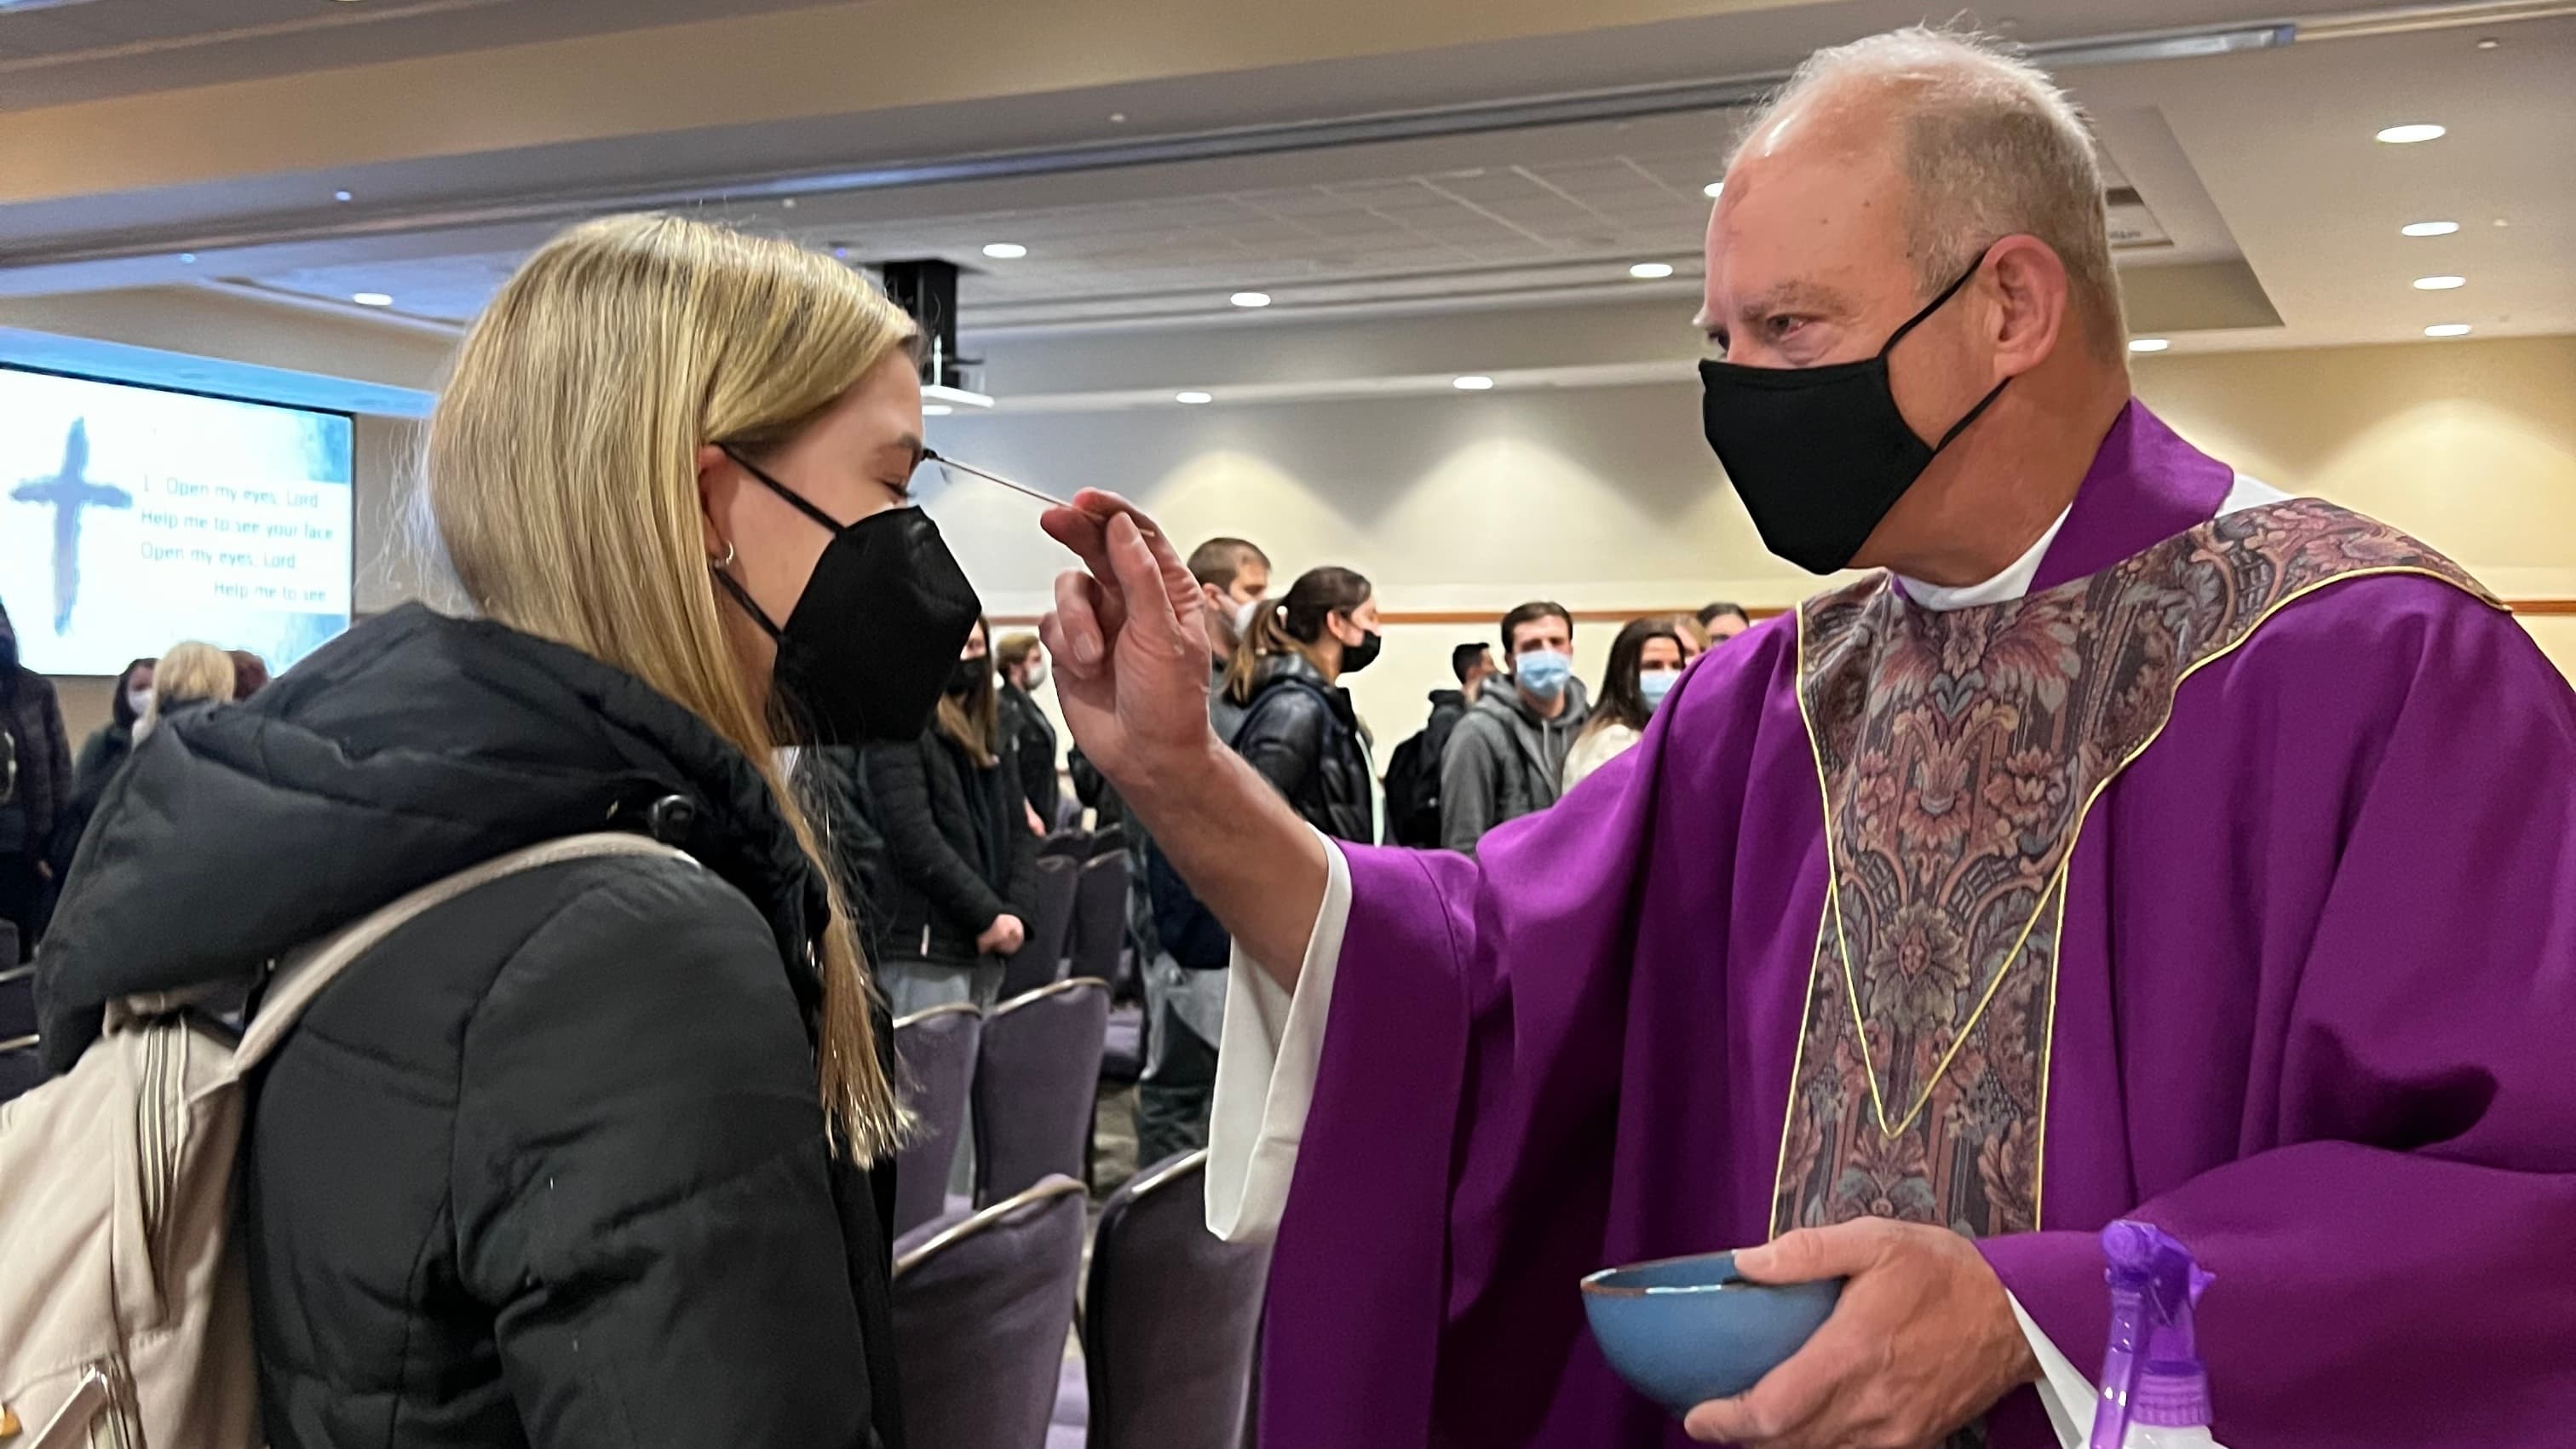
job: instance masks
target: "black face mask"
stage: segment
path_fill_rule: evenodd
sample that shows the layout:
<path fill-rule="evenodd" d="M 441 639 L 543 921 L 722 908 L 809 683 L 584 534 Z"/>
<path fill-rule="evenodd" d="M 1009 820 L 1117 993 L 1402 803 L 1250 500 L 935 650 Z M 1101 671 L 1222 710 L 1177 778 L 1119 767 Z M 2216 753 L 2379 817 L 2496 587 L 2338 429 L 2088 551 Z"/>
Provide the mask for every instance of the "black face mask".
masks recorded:
<path fill-rule="evenodd" d="M 951 695 L 969 695 L 975 690 L 987 674 L 990 664 L 989 655 L 958 658 L 947 683 L 947 693 Z"/>
<path fill-rule="evenodd" d="M 1907 424 L 1894 399 L 1887 358 L 1895 345 L 1955 295 L 1976 274 L 1984 253 L 1975 264 L 1893 332 L 1876 356 L 1851 362 L 1804 368 L 1767 368 L 1702 360 L 1704 431 L 1771 553 L 1821 575 L 1848 566 L 1877 526 L 1939 453 L 1992 404 L 2010 378 L 1998 383 L 1937 441 L 1927 445 Z"/>
<path fill-rule="evenodd" d="M 845 526 L 728 448 L 727 453 L 751 475 L 833 534 L 783 627 L 769 619 L 737 581 L 719 569 L 713 577 L 777 643 L 772 685 L 788 705 L 787 720 L 804 744 L 837 745 L 913 739 L 925 728 L 982 609 L 979 600 L 929 518 L 914 506 L 886 510 Z"/>
<path fill-rule="evenodd" d="M 1340 672 L 1345 675 L 1358 672 L 1366 668 L 1379 657 L 1383 641 L 1381 636 L 1376 630 L 1363 631 L 1363 640 L 1356 645 L 1344 644 Z"/>

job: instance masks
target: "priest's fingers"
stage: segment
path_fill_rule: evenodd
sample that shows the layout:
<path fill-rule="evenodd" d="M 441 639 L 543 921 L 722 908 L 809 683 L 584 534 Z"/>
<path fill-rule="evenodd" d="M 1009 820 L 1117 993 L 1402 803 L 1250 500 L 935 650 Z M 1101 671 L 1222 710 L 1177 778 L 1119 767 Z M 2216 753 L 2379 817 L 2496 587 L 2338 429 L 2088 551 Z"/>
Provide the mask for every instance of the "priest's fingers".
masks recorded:
<path fill-rule="evenodd" d="M 1107 527 L 1109 550 L 1118 590 L 1128 610 L 1127 626 L 1139 629 L 1141 639 L 1158 647 L 1170 647 L 1186 642 L 1181 625 L 1195 606 L 1203 607 L 1203 598 L 1165 541 L 1158 550 L 1159 533 L 1149 536 L 1134 514 L 1119 514 Z"/>
<path fill-rule="evenodd" d="M 1814 1340 L 1769 1373 L 1750 1390 L 1734 1398 L 1711 1401 L 1695 1407 L 1685 1419 L 1685 1429 L 1695 1440 L 1760 1449 L 1800 1449 L 1820 1441 L 1815 1432 L 1843 1386 L 1849 1367 L 1838 1353 L 1819 1354 Z"/>
<path fill-rule="evenodd" d="M 1115 587 L 1115 569 L 1107 542 L 1106 518 L 1082 510 L 1050 509 L 1042 519 L 1044 529 L 1076 554 L 1091 577 L 1104 587 L 1093 591 L 1095 617 L 1105 658 L 1107 646 L 1124 624 L 1125 606 Z"/>
<path fill-rule="evenodd" d="M 1787 1284 L 1854 1275 L 1880 1262 L 1890 1247 L 1895 1225 L 1886 1219 L 1864 1218 L 1825 1227 L 1796 1229 L 1764 1245 L 1738 1250 L 1734 1256 L 1734 1268 L 1745 1280 L 1768 1284 Z"/>
<path fill-rule="evenodd" d="M 1055 607 L 1041 623 L 1041 637 L 1050 656 L 1059 660 L 1061 667 L 1081 678 L 1094 678 L 1105 665 L 1108 637 L 1099 616 L 1097 599 L 1102 590 L 1094 578 L 1080 570 L 1064 570 L 1055 581 Z"/>

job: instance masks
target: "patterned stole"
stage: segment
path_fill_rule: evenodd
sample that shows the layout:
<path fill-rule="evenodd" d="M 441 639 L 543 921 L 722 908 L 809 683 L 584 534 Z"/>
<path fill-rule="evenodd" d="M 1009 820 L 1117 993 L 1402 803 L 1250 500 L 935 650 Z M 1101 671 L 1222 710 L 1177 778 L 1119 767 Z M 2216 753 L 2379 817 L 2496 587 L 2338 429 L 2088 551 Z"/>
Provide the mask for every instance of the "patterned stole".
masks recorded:
<path fill-rule="evenodd" d="M 2049 1056 L 2068 865 L 2091 802 L 2162 731 L 2181 681 L 2241 645 L 2272 613 L 2343 578 L 2394 573 L 2434 576 L 2494 603 L 2468 575 L 2420 543 L 2336 506 L 2300 498 L 2231 514 L 2177 535 L 2091 577 L 2015 601 L 1938 613 L 1908 605 L 1884 574 L 1809 601 L 1800 610 L 1799 692 L 1824 795 L 1831 877 L 1815 954 L 1775 1187 L 1772 1232 L 1874 1215 L 1947 1226 L 1972 1237 L 2034 1230 L 2040 1222 Z"/>

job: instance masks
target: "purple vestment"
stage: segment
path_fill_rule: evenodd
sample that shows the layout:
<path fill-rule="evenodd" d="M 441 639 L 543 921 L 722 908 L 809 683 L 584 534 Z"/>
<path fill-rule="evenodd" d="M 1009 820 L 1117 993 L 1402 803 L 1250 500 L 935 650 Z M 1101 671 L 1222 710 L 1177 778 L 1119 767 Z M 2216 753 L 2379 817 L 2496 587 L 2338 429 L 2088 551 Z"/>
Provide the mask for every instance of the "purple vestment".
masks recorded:
<path fill-rule="evenodd" d="M 2039 1230 L 1984 1238 L 1980 1247 L 2023 1306 L 2081 1368 L 2100 1363 L 2108 1307 L 2095 1231 L 2114 1217 L 2143 1217 L 2177 1234 L 2218 1277 L 2198 1313 L 2222 1441 L 2238 1448 L 2558 1442 L 2576 1433 L 2576 731 L 2576 697 L 2513 621 L 2455 583 L 2396 573 L 2343 579 L 2285 602 L 2238 646 L 2182 681 L 2160 733 L 2091 802 L 2064 874 L 2048 1015 Z M 1798 701 L 1798 627 L 1787 618 L 1757 628 L 1703 660 L 1636 748 L 1548 812 L 1489 835 L 1478 858 L 1347 848 L 1354 899 L 1317 1083 L 1274 1260 L 1263 1407 L 1272 1449 L 1428 1444 L 1684 1445 L 1677 1425 L 1615 1380 L 1584 1333 L 1576 1280 L 1599 1266 L 1762 1241 L 1780 1198 L 1783 1132 L 1830 874 L 1817 760 Z M 2083 580 L 2211 519 L 2232 478 L 2133 403 L 2112 430 L 2034 581 L 2034 594 Z M 2053 1442 L 2028 1390 L 1992 1416 L 1999 1445 Z"/>

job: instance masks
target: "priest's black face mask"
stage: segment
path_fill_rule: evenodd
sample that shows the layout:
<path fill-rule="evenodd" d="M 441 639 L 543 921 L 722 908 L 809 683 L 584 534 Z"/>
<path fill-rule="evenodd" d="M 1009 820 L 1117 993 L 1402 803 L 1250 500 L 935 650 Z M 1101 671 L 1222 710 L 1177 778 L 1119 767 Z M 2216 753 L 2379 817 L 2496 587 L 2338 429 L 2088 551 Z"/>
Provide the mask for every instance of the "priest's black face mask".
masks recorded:
<path fill-rule="evenodd" d="M 1894 331 L 1873 355 L 1858 360 L 1804 367 L 1760 367 L 1722 361 L 1702 361 L 1704 431 L 1770 552 L 1814 573 L 1829 573 L 1848 566 L 1878 525 L 1940 452 L 1992 404 L 2006 383 L 2000 381 L 1934 442 L 1925 442 L 1905 420 L 1893 392 L 1888 361 L 1897 344 L 1954 298 L 1984 266 L 1985 252 Z"/>

